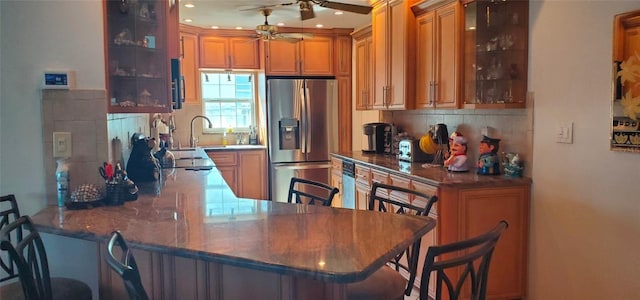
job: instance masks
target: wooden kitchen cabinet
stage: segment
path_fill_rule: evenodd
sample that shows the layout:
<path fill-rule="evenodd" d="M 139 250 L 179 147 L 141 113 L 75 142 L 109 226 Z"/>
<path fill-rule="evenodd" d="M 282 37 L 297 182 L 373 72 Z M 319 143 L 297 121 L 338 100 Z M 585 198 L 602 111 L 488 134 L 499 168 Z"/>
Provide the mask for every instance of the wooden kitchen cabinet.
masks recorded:
<path fill-rule="evenodd" d="M 486 1 L 482 0 L 464 4 L 465 23 L 464 31 L 464 108 L 526 108 L 527 79 L 528 69 L 528 31 L 529 1 Z"/>
<path fill-rule="evenodd" d="M 344 35 L 339 35 L 335 36 L 334 41 L 335 64 L 334 68 L 336 76 L 351 76 L 352 62 L 352 37 L 346 34 Z"/>
<path fill-rule="evenodd" d="M 338 158 L 331 157 L 331 174 L 330 185 L 339 189 L 339 193 L 334 196 L 332 203 L 332 207 L 343 207 L 342 196 L 343 192 L 342 167 L 342 160 Z"/>
<path fill-rule="evenodd" d="M 362 165 L 356 164 L 355 167 L 355 183 L 356 187 L 355 204 L 356 209 L 368 210 L 369 197 L 371 188 L 371 169 Z"/>
<path fill-rule="evenodd" d="M 170 112 L 172 108 L 172 97 L 171 58 L 178 58 L 179 54 L 178 13 L 178 5 L 170 6 L 169 2 L 161 0 L 119 1 L 108 1 L 104 0 L 105 33 L 105 54 L 106 86 L 109 99 L 108 112 L 113 113 L 137 113 Z"/>
<path fill-rule="evenodd" d="M 225 180 L 236 196 L 245 198 L 258 199 L 268 199 L 267 188 L 268 182 L 267 171 L 266 150 L 242 150 L 232 151 L 224 150 L 222 151 L 207 151 L 208 156 L 212 159 Z"/>
<path fill-rule="evenodd" d="M 236 32 L 236 36 L 216 36 L 208 35 L 200 37 L 200 67 L 204 68 L 227 69 L 260 69 L 259 40 L 252 36 L 239 36 Z"/>
<path fill-rule="evenodd" d="M 374 63 L 372 55 L 373 50 L 372 49 L 373 45 L 371 33 L 371 26 L 366 26 L 364 28 L 354 31 L 352 35 L 355 41 L 355 106 L 356 110 L 368 110 L 373 108 L 373 89 L 374 85 L 373 80 L 373 67 Z"/>
<path fill-rule="evenodd" d="M 238 189 L 240 197 L 255 199 L 268 199 L 267 190 L 268 181 L 267 172 L 266 150 L 245 150 L 243 151 L 238 151 L 239 173 Z"/>
<path fill-rule="evenodd" d="M 185 103 L 196 103 L 200 102 L 199 92 L 200 94 L 200 77 L 198 73 L 198 68 L 199 64 L 198 59 L 198 34 L 184 31 L 181 25 L 180 37 L 181 49 L 181 73 L 184 78 L 184 87 Z"/>
<path fill-rule="evenodd" d="M 373 75 L 374 79 L 372 108 L 381 109 L 399 110 L 410 109 L 414 108 L 415 80 L 415 19 L 410 7 L 413 1 L 407 0 L 387 0 L 375 2 L 372 12 L 373 65 Z"/>
<path fill-rule="evenodd" d="M 334 57 L 333 36 L 326 36 L 314 35 L 313 37 L 295 42 L 280 40 L 271 40 L 265 43 L 266 51 L 266 75 L 322 75 L 329 76 L 334 75 Z"/>
<path fill-rule="evenodd" d="M 462 71 L 461 64 L 461 54 L 462 10 L 458 1 L 454 1 L 435 8 L 428 7 L 425 12 L 416 18 L 417 28 L 417 45 L 416 98 L 415 108 L 457 108 L 460 95 L 459 89 Z M 419 9 L 420 5 L 413 7 Z"/>
<path fill-rule="evenodd" d="M 368 201 L 372 182 L 386 182 L 395 186 L 405 187 L 429 195 L 438 195 L 438 200 L 431 209 L 429 216 L 436 220 L 436 227 L 422 238 L 421 250 L 423 254 L 419 257 L 418 274 L 415 284 L 419 288 L 424 259 L 424 253 L 430 246 L 446 244 L 476 236 L 491 229 L 501 220 L 507 221 L 509 226 L 498 242 L 492 260 L 489 277 L 487 299 L 521 299 L 525 298 L 527 268 L 530 195 L 530 179 L 497 181 L 486 185 L 474 185 L 464 180 L 457 184 L 428 182 L 415 175 L 410 175 L 385 167 L 373 167 L 368 163 L 362 163 L 355 159 L 356 193 L 357 209 L 368 209 Z M 426 204 L 416 202 L 416 197 L 393 192 L 390 197 L 398 201 L 405 201 L 420 206 Z M 435 296 L 435 286 L 433 281 L 429 283 L 429 296 Z M 470 295 L 463 295 L 462 299 L 468 299 Z M 400 272 L 405 276 L 409 274 Z"/>

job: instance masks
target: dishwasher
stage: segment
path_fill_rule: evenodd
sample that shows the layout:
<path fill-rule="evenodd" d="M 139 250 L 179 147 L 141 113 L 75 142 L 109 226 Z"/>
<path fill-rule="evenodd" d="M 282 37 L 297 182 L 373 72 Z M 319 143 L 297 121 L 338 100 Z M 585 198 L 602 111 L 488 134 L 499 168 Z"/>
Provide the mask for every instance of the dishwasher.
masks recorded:
<path fill-rule="evenodd" d="M 342 200 L 344 208 L 348 208 L 355 209 L 355 165 L 353 161 L 343 160 L 342 165 L 342 180 L 343 184 L 342 191 Z"/>

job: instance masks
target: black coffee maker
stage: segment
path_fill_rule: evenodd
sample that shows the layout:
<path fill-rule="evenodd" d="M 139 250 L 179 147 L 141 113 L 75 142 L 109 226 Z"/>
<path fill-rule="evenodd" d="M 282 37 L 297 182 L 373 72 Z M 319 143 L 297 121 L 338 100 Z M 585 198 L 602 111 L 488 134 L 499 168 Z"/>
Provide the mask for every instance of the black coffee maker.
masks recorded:
<path fill-rule="evenodd" d="M 385 133 L 389 132 L 390 124 L 384 123 L 368 123 L 363 125 L 363 133 L 367 138 L 367 143 L 363 145 L 362 151 L 366 153 L 384 153 L 385 147 Z"/>

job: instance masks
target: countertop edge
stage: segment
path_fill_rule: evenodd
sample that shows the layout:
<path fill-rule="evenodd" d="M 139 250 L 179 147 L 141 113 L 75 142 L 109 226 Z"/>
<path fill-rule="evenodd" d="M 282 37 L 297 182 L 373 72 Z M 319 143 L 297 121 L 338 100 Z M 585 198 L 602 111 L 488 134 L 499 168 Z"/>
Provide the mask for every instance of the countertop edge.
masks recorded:
<path fill-rule="evenodd" d="M 374 161 L 377 159 L 387 162 L 393 162 L 395 167 L 399 165 L 399 161 L 391 156 L 379 154 L 357 154 L 353 152 L 334 152 L 329 155 L 340 159 L 354 161 L 360 164 L 376 169 L 392 173 L 396 175 L 407 177 L 420 182 L 438 187 L 475 188 L 502 186 L 532 185 L 532 179 L 528 177 L 523 177 L 513 178 L 502 175 L 478 175 L 472 170 L 468 172 L 453 173 L 443 169 L 435 169 L 430 170 L 422 167 L 423 162 L 419 162 L 410 163 L 411 169 L 430 173 L 431 177 L 427 177 L 415 174 L 400 171 L 399 167 L 391 168 L 388 166 L 378 164 Z M 459 177 L 452 180 L 451 177 Z M 448 181 L 442 180 L 445 177 Z M 364 160 L 365 158 L 373 161 Z"/>

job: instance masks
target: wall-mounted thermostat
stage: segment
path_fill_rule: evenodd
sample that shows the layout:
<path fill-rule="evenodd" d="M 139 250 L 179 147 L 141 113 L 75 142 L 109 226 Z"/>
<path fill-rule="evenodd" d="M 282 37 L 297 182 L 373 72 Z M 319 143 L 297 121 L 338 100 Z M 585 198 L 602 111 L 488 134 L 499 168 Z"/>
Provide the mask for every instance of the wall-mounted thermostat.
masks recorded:
<path fill-rule="evenodd" d="M 43 78 L 43 89 L 71 89 L 75 88 L 75 71 L 45 71 Z"/>

